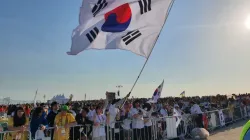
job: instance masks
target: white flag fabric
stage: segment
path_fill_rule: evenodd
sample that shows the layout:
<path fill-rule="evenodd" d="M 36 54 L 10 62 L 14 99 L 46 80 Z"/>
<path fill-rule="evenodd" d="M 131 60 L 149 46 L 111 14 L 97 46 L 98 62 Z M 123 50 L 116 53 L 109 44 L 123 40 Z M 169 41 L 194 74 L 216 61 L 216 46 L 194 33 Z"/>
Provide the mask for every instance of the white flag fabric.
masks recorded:
<path fill-rule="evenodd" d="M 219 110 L 218 114 L 219 113 L 220 124 L 221 126 L 225 126 L 225 120 L 224 115 L 222 111 L 223 110 Z"/>
<path fill-rule="evenodd" d="M 92 49 L 118 49 L 127 50 L 139 55 L 146 57 L 148 57 L 154 45 L 168 15 L 169 7 L 171 7 L 173 0 L 83 0 L 82 6 L 80 9 L 79 22 L 79 26 L 74 29 L 72 35 L 72 43 L 71 48 L 69 52 L 66 52 L 70 55 L 76 55 L 81 52 L 85 50 Z"/>
<path fill-rule="evenodd" d="M 163 81 L 156 89 L 153 94 L 152 99 L 149 100 L 148 103 L 157 103 L 158 99 L 161 97 L 161 93 L 163 88 L 164 83 L 164 79 Z"/>
<path fill-rule="evenodd" d="M 181 113 L 174 108 L 173 111 L 173 116 L 176 117 L 177 121 L 176 119 L 176 129 L 178 127 L 182 119 L 182 117 Z"/>

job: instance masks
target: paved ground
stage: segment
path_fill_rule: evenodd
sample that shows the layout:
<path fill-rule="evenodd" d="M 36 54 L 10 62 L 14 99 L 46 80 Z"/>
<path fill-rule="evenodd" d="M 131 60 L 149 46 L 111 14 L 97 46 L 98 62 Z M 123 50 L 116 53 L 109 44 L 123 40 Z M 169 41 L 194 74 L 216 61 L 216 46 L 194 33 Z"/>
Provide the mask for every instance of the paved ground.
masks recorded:
<path fill-rule="evenodd" d="M 243 126 L 247 121 L 245 120 L 246 121 L 241 121 L 237 123 L 224 128 L 216 131 L 213 133 L 211 135 L 208 140 L 239 140 L 239 135 L 240 137 L 241 130 Z"/>

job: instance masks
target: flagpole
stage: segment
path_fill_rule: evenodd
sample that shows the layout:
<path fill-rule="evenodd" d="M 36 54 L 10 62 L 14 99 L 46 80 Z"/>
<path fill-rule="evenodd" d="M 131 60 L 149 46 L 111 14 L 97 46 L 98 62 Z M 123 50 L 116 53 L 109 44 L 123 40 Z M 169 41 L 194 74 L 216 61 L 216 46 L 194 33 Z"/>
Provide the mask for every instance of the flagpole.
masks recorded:
<path fill-rule="evenodd" d="M 36 99 L 38 92 L 38 88 L 37 88 L 33 102 L 34 103 L 34 107 L 36 107 Z"/>
<path fill-rule="evenodd" d="M 132 87 L 129 93 L 128 94 L 129 97 L 130 95 L 138 81 L 147 63 L 150 57 L 153 50 L 160 35 L 161 34 L 159 34 L 156 39 L 152 48 L 143 66 L 139 74 Z M 172 0 L 170 7 L 169 5 L 168 11 L 165 17 L 165 21 L 162 27 L 161 28 L 160 33 L 161 33 L 165 24 L 167 20 L 167 16 L 168 17 L 171 10 L 173 6 L 175 0 Z"/>

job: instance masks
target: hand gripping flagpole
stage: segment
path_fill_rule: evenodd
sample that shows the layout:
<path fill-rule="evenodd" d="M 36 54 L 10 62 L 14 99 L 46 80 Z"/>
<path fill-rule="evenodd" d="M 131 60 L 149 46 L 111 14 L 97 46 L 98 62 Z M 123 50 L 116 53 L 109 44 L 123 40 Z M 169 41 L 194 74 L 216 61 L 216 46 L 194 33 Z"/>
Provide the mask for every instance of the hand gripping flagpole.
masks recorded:
<path fill-rule="evenodd" d="M 165 16 L 165 21 L 162 26 L 159 34 L 156 39 L 152 48 L 143 66 L 139 74 L 132 87 L 129 93 L 126 95 L 125 100 L 120 108 L 123 107 L 128 97 L 129 97 L 138 81 L 147 63 L 150 57 L 155 45 L 156 45 L 156 43 L 159 37 L 161 32 L 162 32 L 164 26 L 167 20 L 167 16 L 168 17 L 171 10 L 173 6 L 175 0 L 172 0 L 172 1 L 168 9 L 168 11 L 166 15 Z"/>

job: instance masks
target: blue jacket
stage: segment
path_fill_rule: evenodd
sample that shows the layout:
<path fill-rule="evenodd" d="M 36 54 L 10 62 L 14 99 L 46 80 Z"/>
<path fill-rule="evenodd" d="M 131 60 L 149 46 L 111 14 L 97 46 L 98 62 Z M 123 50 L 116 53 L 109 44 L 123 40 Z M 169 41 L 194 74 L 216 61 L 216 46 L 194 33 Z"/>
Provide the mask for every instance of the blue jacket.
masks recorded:
<path fill-rule="evenodd" d="M 32 118 L 30 124 L 30 129 L 32 136 L 32 138 L 35 138 L 35 134 L 41 124 L 45 126 L 48 124 L 48 123 L 44 115 L 40 116 L 42 117 L 36 118 Z"/>

